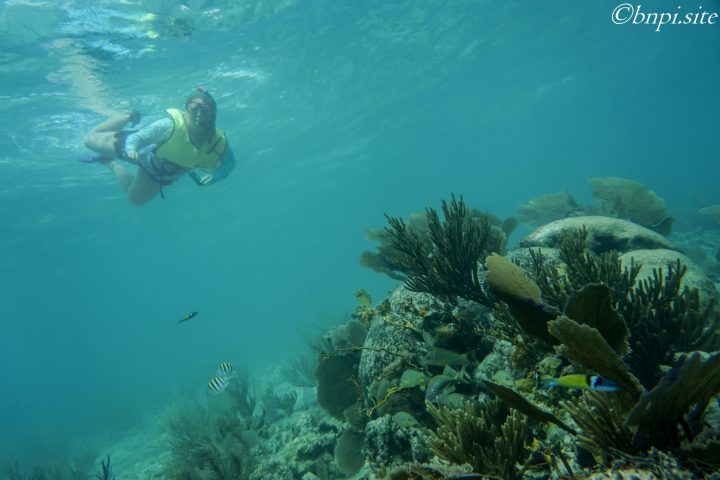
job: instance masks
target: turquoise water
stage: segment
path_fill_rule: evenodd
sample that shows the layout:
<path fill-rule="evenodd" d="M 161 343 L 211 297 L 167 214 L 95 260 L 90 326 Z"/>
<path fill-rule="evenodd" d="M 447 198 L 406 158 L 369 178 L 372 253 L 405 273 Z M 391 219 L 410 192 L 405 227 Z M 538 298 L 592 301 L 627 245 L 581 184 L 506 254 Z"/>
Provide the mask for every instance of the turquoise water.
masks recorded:
<path fill-rule="evenodd" d="M 363 238 L 363 228 L 383 226 L 385 212 L 401 217 L 461 192 L 469 205 L 506 217 L 534 196 L 566 189 L 581 201 L 590 201 L 589 176 L 618 176 L 638 180 L 661 195 L 681 223 L 700 207 L 720 202 L 717 137 L 720 25 L 649 26 L 611 23 L 612 2 L 379 1 L 343 2 L 324 0 L 225 2 L 48 2 L 4 1 L 0 7 L 1 82 L 0 123 L 0 278 L 3 312 L 0 340 L 0 452 L 18 456 L 120 433 L 180 396 L 201 394 L 218 361 L 233 360 L 257 372 L 311 343 L 328 325 L 342 322 L 355 304 L 353 291 L 364 286 L 379 300 L 395 283 L 358 265 L 359 253 L 374 246 Z M 162 117 L 162 109 L 179 105 L 198 83 L 212 91 L 219 104 L 218 126 L 226 131 L 239 163 L 228 180 L 201 190 L 185 177 L 140 209 L 129 204 L 111 175 L 100 166 L 77 163 L 85 134 L 114 110 L 140 109 L 148 121 Z M 700 4 L 681 2 L 686 11 L 720 11 L 717 0 Z M 675 12 L 679 3 L 656 2 L 647 9 Z M 178 326 L 176 321 L 189 311 L 200 311 L 198 318 Z"/>

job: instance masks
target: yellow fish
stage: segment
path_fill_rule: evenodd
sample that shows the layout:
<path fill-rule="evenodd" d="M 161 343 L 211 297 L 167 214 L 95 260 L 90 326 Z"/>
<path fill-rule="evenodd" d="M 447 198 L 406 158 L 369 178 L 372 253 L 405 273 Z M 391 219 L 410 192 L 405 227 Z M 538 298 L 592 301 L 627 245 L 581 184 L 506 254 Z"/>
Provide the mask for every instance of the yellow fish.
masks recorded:
<path fill-rule="evenodd" d="M 612 392 L 620 390 L 618 385 L 602 377 L 594 375 L 573 374 L 563 376 L 556 378 L 549 378 L 543 379 L 544 385 L 548 387 L 559 387 L 575 389 L 581 389 L 597 391 Z"/>

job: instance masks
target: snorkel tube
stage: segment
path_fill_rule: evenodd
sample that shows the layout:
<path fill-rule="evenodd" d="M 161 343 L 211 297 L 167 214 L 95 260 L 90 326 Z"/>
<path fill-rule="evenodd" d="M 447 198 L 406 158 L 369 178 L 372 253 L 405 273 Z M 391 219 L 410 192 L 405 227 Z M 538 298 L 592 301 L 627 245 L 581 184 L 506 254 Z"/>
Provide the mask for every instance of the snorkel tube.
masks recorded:
<path fill-rule="evenodd" d="M 185 110 L 189 112 L 189 107 L 191 103 L 195 101 L 199 101 L 204 104 L 211 108 L 212 118 L 211 125 L 208 125 L 208 129 L 214 129 L 217 113 L 217 107 L 216 102 L 214 98 L 208 91 L 208 90 L 201 86 L 196 86 L 195 89 L 196 91 L 187 98 L 185 102 Z"/>

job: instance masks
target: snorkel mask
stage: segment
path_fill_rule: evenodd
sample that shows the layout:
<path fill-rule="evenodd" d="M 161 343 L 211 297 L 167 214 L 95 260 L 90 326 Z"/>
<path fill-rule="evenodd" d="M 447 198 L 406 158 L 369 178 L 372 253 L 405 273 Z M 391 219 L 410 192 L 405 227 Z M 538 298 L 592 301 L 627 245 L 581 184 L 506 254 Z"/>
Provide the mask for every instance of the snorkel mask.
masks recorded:
<path fill-rule="evenodd" d="M 213 97 L 205 88 L 198 86 L 195 93 L 191 94 L 186 100 L 185 105 L 185 110 L 191 115 L 201 118 L 196 116 L 201 115 L 208 119 L 201 124 L 205 127 L 214 129 L 217 112 L 217 108 L 215 100 Z M 198 110 L 202 110 L 202 112 L 198 112 Z"/>

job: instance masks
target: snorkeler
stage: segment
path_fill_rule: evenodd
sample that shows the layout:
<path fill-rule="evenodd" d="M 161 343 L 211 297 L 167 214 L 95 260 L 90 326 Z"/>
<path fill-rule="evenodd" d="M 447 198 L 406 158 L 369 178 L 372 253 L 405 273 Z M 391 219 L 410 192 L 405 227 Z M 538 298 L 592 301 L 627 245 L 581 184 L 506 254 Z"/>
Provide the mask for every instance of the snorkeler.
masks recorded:
<path fill-rule="evenodd" d="M 199 187 L 211 185 L 228 176 L 235 164 L 234 155 L 223 131 L 215 127 L 217 108 L 214 98 L 204 89 L 198 87 L 196 92 L 187 98 L 184 111 L 177 109 L 167 109 L 168 117 L 154 122 L 138 130 L 123 130 L 126 125 L 135 126 L 140 120 L 140 114 L 136 112 L 113 117 L 93 129 L 87 136 L 84 143 L 86 147 L 99 154 L 80 158 L 83 163 L 101 163 L 113 173 L 127 195 L 129 201 L 136 205 L 143 205 L 179 177 L 187 172 Z M 133 174 L 117 159 L 121 159 L 139 166 L 137 173 Z M 201 177 L 195 169 L 205 172 Z"/>

